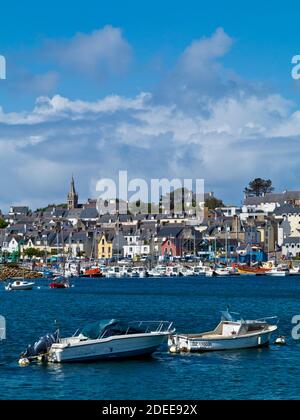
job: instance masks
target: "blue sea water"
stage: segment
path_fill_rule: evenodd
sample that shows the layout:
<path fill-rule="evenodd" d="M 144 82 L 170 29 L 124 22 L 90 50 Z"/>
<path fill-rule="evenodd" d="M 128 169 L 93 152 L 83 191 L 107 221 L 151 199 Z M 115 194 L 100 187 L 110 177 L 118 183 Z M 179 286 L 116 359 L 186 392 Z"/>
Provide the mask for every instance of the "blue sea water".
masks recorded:
<path fill-rule="evenodd" d="M 7 340 L 0 343 L 0 399 L 113 399 L 152 399 L 156 400 L 169 399 L 300 399 L 300 343 L 291 339 L 292 317 L 300 313 L 300 278 L 236 277 L 232 278 L 199 278 L 96 280 L 74 280 L 74 288 L 67 290 L 50 290 L 45 280 L 37 281 L 41 288 L 28 292 L 8 292 L 0 285 L 0 313 L 7 318 Z M 55 330 L 54 321 L 59 321 L 63 335 L 73 334 L 78 328 L 94 320 L 112 318 L 128 321 L 143 320 L 172 320 L 179 332 L 199 332 L 212 329 L 219 322 L 219 313 L 228 305 L 247 319 L 278 315 L 280 319 L 278 335 L 286 335 L 289 344 L 285 347 L 271 346 L 265 349 L 203 354 L 171 355 L 163 348 L 151 358 L 138 360 L 67 365 L 33 365 L 22 369 L 18 365 L 19 355 L 28 345 L 44 334 Z"/>

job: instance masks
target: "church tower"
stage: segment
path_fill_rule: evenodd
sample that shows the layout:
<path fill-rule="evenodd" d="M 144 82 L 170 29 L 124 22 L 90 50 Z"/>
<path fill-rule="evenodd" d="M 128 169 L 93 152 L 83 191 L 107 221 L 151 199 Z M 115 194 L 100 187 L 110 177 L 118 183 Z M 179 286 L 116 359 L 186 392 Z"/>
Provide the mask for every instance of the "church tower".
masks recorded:
<path fill-rule="evenodd" d="M 78 195 L 76 192 L 74 178 L 72 175 L 72 177 L 70 189 L 67 200 L 68 204 L 68 209 L 71 210 L 78 208 Z"/>

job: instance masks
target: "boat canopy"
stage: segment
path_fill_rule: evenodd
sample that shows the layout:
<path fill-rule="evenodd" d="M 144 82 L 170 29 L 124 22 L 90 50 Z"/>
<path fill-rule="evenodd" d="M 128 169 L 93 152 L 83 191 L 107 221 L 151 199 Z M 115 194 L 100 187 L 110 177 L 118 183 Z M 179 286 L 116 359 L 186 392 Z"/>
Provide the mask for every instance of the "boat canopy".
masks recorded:
<path fill-rule="evenodd" d="M 94 340 L 98 339 L 107 329 L 117 325 L 120 321 L 113 319 L 111 320 L 103 320 L 92 323 L 87 325 L 81 330 L 81 334 L 89 339 Z"/>
<path fill-rule="evenodd" d="M 138 334 L 146 332 L 146 328 L 141 325 L 135 325 L 124 323 L 114 319 L 110 320 L 102 320 L 88 325 L 80 331 L 80 334 L 87 338 L 92 340 L 96 340 L 100 338 L 106 338 L 118 335 Z"/>

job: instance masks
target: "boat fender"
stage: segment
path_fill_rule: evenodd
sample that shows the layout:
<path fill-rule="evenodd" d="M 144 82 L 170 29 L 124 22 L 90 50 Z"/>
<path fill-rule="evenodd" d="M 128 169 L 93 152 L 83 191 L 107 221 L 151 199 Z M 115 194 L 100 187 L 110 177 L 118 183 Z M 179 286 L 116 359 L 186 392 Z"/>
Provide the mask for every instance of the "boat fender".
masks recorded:
<path fill-rule="evenodd" d="M 21 358 L 19 361 L 19 366 L 22 367 L 26 367 L 30 365 L 30 363 L 29 359 L 25 358 Z"/>
<path fill-rule="evenodd" d="M 174 354 L 178 353 L 178 350 L 176 346 L 171 346 L 169 350 L 170 352 L 170 353 Z"/>
<path fill-rule="evenodd" d="M 285 337 L 281 337 L 283 336 L 279 337 L 278 337 L 275 342 L 274 344 L 280 346 L 284 346 L 286 345 L 286 341 Z"/>

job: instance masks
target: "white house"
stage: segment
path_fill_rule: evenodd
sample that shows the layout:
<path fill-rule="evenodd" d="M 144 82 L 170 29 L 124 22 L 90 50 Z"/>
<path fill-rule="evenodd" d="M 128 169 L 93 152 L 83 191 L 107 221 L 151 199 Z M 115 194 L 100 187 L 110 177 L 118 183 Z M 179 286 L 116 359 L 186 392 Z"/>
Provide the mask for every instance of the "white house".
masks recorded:
<path fill-rule="evenodd" d="M 19 248 L 19 244 L 21 240 L 21 238 L 11 237 L 2 243 L 2 252 L 6 252 L 11 253 L 18 252 Z"/>
<path fill-rule="evenodd" d="M 125 258 L 130 258 L 134 259 L 137 257 L 148 256 L 150 253 L 150 245 L 146 245 L 139 243 L 141 244 L 135 244 L 125 245 L 123 248 L 123 253 Z"/>

